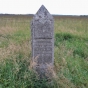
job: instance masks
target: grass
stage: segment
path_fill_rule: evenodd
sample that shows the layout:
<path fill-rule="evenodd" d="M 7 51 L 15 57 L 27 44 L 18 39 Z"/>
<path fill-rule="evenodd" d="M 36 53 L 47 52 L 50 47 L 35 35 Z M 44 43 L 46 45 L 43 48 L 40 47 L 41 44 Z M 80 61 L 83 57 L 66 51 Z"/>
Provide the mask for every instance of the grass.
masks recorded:
<path fill-rule="evenodd" d="M 0 88 L 43 88 L 88 88 L 88 18 L 86 17 L 55 17 L 55 24 L 54 35 L 55 33 L 54 54 L 54 77 L 53 77 L 51 82 L 48 82 L 50 81 L 45 79 L 41 80 L 40 80 L 33 70 L 30 68 L 31 62 L 31 35 L 30 22 L 32 18 L 29 16 L 24 16 L 18 15 L 20 16 L 16 16 L 2 15 L 4 16 L 0 16 Z"/>

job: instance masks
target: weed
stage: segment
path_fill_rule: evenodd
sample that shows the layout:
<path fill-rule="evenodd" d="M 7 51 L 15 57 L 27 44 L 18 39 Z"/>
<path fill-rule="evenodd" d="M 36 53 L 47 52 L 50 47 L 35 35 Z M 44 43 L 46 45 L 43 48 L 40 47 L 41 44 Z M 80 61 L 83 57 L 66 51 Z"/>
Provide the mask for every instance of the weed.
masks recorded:
<path fill-rule="evenodd" d="M 0 16 L 0 88 L 87 88 L 88 86 L 88 18 L 80 17 L 55 17 L 55 46 L 54 51 L 55 49 L 54 56 L 55 56 L 54 63 L 54 69 L 53 71 L 49 65 L 47 71 L 48 72 L 52 73 L 52 81 L 51 81 L 44 79 L 39 79 L 38 77 L 32 68 L 36 64 L 30 61 L 31 59 L 31 40 L 30 42 L 31 37 L 30 35 L 31 33 L 30 26 L 29 24 L 32 18 L 29 17 L 31 16 L 20 16 L 22 15 L 16 16 L 10 16 L 2 15 L 4 16 Z M 47 72 L 46 75 L 48 75 Z"/>

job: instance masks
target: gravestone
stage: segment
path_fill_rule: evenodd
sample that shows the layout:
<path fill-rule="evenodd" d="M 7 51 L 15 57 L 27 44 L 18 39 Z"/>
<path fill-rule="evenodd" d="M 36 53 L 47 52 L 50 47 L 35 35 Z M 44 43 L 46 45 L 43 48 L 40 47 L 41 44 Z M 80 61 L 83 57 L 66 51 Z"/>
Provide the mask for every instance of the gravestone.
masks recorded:
<path fill-rule="evenodd" d="M 32 57 L 33 61 L 36 61 L 36 67 L 34 67 L 35 69 L 38 73 L 39 74 L 42 76 L 43 75 L 45 75 L 47 67 L 47 65 L 53 66 L 54 60 L 54 20 L 52 16 L 44 6 L 42 5 L 38 11 L 34 16 L 31 24 L 32 40 Z"/>

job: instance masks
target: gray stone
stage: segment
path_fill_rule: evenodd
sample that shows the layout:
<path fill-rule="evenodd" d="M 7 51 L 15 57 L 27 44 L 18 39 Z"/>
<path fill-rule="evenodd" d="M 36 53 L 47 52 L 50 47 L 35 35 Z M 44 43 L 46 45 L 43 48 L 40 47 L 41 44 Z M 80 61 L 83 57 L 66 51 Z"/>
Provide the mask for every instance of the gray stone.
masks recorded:
<path fill-rule="evenodd" d="M 34 16 L 31 24 L 32 40 L 32 54 L 33 60 L 34 62 L 37 57 L 37 64 L 36 68 L 38 72 L 39 70 L 39 74 L 42 73 L 46 72 L 44 71 L 46 70 L 42 70 L 47 68 L 46 64 L 52 65 L 53 67 L 54 59 L 54 20 L 52 16 L 44 6 L 42 5 L 38 11 Z"/>

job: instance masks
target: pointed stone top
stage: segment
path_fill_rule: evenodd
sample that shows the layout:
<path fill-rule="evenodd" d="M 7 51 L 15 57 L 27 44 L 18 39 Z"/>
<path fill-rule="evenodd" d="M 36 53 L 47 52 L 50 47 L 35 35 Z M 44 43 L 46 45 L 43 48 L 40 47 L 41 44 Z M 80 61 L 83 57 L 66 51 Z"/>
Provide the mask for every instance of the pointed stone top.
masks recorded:
<path fill-rule="evenodd" d="M 53 36 L 54 22 L 53 16 L 52 16 L 44 6 L 45 5 L 42 5 L 34 16 L 32 22 L 32 26 L 31 26 L 34 32 L 34 34 L 33 38 L 42 39 L 46 39 L 44 38 L 48 39 L 46 38 L 50 39 L 51 38 L 52 40 Z"/>
<path fill-rule="evenodd" d="M 44 5 L 41 5 L 40 9 L 41 8 L 42 8 L 46 9 Z"/>
<path fill-rule="evenodd" d="M 34 17 L 34 19 L 37 15 L 37 18 L 40 18 L 43 19 L 41 18 L 46 19 L 53 19 L 52 15 L 51 15 L 45 7 L 46 6 L 42 5 L 37 12 Z"/>
<path fill-rule="evenodd" d="M 37 13 L 42 12 L 43 12 L 47 11 L 49 13 L 48 11 L 43 4 L 39 9 Z"/>

